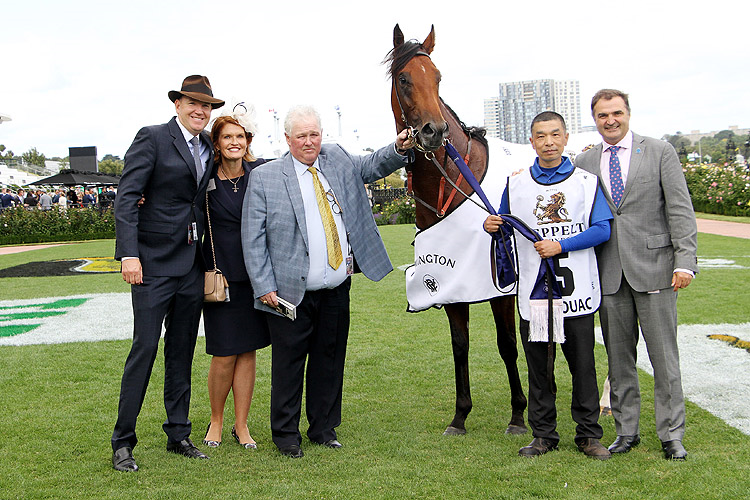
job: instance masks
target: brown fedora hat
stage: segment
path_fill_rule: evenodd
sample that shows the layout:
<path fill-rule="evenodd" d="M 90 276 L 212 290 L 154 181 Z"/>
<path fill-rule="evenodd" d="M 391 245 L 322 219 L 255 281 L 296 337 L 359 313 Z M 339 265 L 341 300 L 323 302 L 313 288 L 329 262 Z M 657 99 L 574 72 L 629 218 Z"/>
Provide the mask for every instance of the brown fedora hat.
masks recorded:
<path fill-rule="evenodd" d="M 185 78 L 180 91 L 172 91 L 168 92 L 169 99 L 173 102 L 183 96 L 187 96 L 199 101 L 211 104 L 213 110 L 224 105 L 224 101 L 213 97 L 211 86 L 207 77 L 199 75 L 192 75 Z"/>

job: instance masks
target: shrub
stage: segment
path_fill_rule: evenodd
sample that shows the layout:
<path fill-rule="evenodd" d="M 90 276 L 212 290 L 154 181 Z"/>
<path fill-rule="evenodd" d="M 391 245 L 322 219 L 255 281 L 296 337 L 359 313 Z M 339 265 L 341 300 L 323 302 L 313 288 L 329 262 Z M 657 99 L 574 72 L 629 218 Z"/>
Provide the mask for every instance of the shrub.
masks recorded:
<path fill-rule="evenodd" d="M 112 209 L 99 210 L 98 208 L 70 208 L 66 210 L 60 210 L 56 207 L 48 211 L 43 211 L 36 209 L 29 210 L 23 207 L 16 207 L 0 210 L 0 244 L 18 244 L 63 241 L 74 241 L 109 238 L 113 238 L 115 234 L 114 214 Z"/>
<path fill-rule="evenodd" d="M 405 196 L 386 203 L 381 213 L 381 218 L 376 218 L 376 222 L 383 224 L 401 224 L 414 223 L 416 219 L 415 201 L 410 198 Z M 386 222 L 380 222 L 380 219 L 384 219 Z"/>
<path fill-rule="evenodd" d="M 695 210 L 701 212 L 735 216 L 750 216 L 750 175 L 746 166 L 737 165 L 721 166 L 713 164 L 685 164 L 683 169 Z"/>

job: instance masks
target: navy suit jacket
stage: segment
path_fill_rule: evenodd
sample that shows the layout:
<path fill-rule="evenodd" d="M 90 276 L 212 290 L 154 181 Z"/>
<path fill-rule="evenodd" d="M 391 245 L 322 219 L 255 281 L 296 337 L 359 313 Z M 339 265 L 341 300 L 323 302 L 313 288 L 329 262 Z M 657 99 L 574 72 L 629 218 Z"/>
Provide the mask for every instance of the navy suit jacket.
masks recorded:
<path fill-rule="evenodd" d="M 205 131 L 200 134 L 201 141 L 209 147 L 209 159 L 206 166 L 206 173 L 198 184 L 193 157 L 175 117 L 166 124 L 144 127 L 139 131 L 124 158 L 124 166 L 115 202 L 116 240 L 115 258 L 119 260 L 123 257 L 139 257 L 145 276 L 185 276 L 195 263 L 203 233 L 205 193 L 213 163 L 213 150 L 209 136 Z M 194 221 L 197 225 L 198 237 L 192 244 L 188 244 L 188 228 Z M 138 202 L 143 194 L 146 202 L 139 208 Z"/>

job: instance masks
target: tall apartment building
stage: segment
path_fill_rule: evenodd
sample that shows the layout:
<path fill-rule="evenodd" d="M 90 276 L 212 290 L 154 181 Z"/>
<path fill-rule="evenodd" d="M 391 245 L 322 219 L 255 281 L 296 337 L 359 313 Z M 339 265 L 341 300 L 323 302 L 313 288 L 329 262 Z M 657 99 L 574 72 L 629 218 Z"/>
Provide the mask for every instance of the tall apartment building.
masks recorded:
<path fill-rule="evenodd" d="M 487 135 L 516 143 L 528 143 L 531 122 L 536 115 L 544 111 L 551 110 L 558 112 L 565 118 L 569 133 L 578 133 L 581 125 L 580 108 L 580 95 L 579 82 L 575 80 L 556 80 L 546 79 L 505 83 L 499 84 L 499 97 L 484 99 L 484 125 L 487 130 Z"/>
<path fill-rule="evenodd" d="M 581 113 L 580 90 L 580 85 L 578 80 L 559 80 L 554 82 L 554 104 L 553 109 L 564 117 L 568 132 L 573 133 L 577 133 L 581 131 Z"/>

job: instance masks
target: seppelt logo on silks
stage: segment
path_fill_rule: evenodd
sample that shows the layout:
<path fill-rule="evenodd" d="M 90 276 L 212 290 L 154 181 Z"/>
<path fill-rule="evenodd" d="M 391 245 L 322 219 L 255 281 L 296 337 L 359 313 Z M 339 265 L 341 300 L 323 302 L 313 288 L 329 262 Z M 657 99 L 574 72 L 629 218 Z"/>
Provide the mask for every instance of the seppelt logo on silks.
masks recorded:
<path fill-rule="evenodd" d="M 551 194 L 547 204 L 542 203 L 545 197 L 541 194 L 536 197 L 537 203 L 533 210 L 533 214 L 537 219 L 539 224 L 546 224 L 566 222 L 572 222 L 568 217 L 568 211 L 564 206 L 566 199 L 564 193 L 559 192 Z"/>
<path fill-rule="evenodd" d="M 566 238 L 582 232 L 586 229 L 583 223 L 577 222 L 570 224 L 562 224 L 573 222 L 569 217 L 569 211 L 565 208 L 566 198 L 565 193 L 557 191 L 549 195 L 549 199 L 544 203 L 545 198 L 541 194 L 536 196 L 537 203 L 532 212 L 537 220 L 537 231 L 542 239 L 547 239 L 557 241 L 562 238 Z M 556 224 L 555 226 L 541 227 L 548 224 Z"/>

